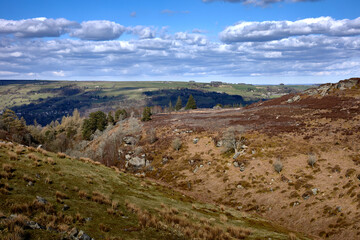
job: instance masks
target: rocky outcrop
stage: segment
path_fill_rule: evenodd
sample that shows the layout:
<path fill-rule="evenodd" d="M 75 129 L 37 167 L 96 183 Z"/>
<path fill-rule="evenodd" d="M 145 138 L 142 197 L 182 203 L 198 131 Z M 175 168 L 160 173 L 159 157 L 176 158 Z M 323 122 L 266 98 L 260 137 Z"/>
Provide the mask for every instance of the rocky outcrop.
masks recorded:
<path fill-rule="evenodd" d="M 317 88 L 312 88 L 305 91 L 303 92 L 306 94 L 311 96 L 316 95 L 325 96 L 327 95 L 334 90 L 343 90 L 350 89 L 356 87 L 360 87 L 360 78 L 353 78 L 349 79 L 340 81 L 337 83 L 329 83 L 321 85 Z"/>

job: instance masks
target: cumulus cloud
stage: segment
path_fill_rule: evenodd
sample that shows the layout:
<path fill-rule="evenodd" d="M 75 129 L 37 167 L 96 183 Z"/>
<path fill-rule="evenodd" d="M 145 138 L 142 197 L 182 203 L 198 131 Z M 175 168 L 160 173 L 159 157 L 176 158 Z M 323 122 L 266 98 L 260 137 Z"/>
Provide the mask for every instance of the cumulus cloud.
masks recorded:
<path fill-rule="evenodd" d="M 266 6 L 270 4 L 278 3 L 283 2 L 313 2 L 322 1 L 320 0 L 201 0 L 204 2 L 213 2 L 220 1 L 232 3 L 236 3 L 251 4 L 257 6 Z"/>
<path fill-rule="evenodd" d="M 131 79 L 138 80 L 143 78 L 154 79 L 166 76 L 172 79 L 201 78 L 217 79 L 236 78 L 250 78 L 278 76 L 341 76 L 353 76 L 360 75 L 359 65 L 360 37 L 357 33 L 358 19 L 352 20 L 334 20 L 330 18 L 321 18 L 310 21 L 306 19 L 288 23 L 276 22 L 269 22 L 275 26 L 268 29 L 262 26 L 263 22 L 254 24 L 259 27 L 251 31 L 241 30 L 245 39 L 219 42 L 200 33 L 202 31 L 167 33 L 161 34 L 161 30 L 150 26 L 121 27 L 121 33 L 125 32 L 133 35 L 127 40 L 116 39 L 116 23 L 106 21 L 100 25 L 112 30 L 105 31 L 103 40 L 97 35 L 93 36 L 84 34 L 92 31 L 84 23 L 69 30 L 69 34 L 81 30 L 83 35 L 78 35 L 72 39 L 68 37 L 47 39 L 32 39 L 3 35 L 0 39 L 0 75 L 8 77 L 21 78 L 78 79 Z M 301 27 L 293 27 L 293 24 L 300 24 Z"/>
<path fill-rule="evenodd" d="M 220 39 L 225 42 L 238 42 L 267 41 L 276 40 L 296 36 L 319 34 L 329 36 L 351 36 L 360 35 L 360 17 L 353 20 L 346 19 L 340 20 L 336 20 L 330 17 L 320 17 L 318 18 L 309 18 L 296 21 L 275 21 L 253 22 L 240 22 L 232 26 L 227 27 L 220 34 Z"/>
<path fill-rule="evenodd" d="M 41 18 L 31 18 L 33 19 L 13 20 L 0 19 L 0 34 L 12 34 L 18 37 L 24 38 L 37 37 L 58 37 L 68 32 L 73 28 L 79 26 L 79 24 L 75 22 L 62 18 L 55 19 Z"/>
<path fill-rule="evenodd" d="M 143 26 L 137 26 L 133 27 L 128 27 L 127 30 L 128 33 L 133 34 L 139 36 L 140 39 L 153 38 L 156 36 L 156 30 L 154 28 Z"/>
<path fill-rule="evenodd" d="M 119 38 L 125 31 L 126 29 L 125 27 L 117 23 L 105 20 L 96 20 L 92 21 L 86 21 L 81 23 L 81 28 L 77 29 L 74 31 L 70 33 L 70 36 L 79 38 L 85 40 L 93 40 L 97 41 L 104 40 L 111 40 Z"/>

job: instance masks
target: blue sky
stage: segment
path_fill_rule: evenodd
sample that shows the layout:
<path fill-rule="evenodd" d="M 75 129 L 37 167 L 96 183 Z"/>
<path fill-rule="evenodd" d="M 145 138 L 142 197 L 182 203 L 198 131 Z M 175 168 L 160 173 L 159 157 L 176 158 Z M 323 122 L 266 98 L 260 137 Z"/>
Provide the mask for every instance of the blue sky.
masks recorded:
<path fill-rule="evenodd" d="M 222 1 L 218 0 L 161 0 L 157 1 L 145 0 L 71 0 L 54 1 L 50 0 L 1 0 L 0 5 L 0 79 L 52 79 L 75 80 L 131 80 L 216 81 L 258 83 L 317 83 L 335 81 L 360 75 L 360 1 L 356 0 L 228 0 Z"/>

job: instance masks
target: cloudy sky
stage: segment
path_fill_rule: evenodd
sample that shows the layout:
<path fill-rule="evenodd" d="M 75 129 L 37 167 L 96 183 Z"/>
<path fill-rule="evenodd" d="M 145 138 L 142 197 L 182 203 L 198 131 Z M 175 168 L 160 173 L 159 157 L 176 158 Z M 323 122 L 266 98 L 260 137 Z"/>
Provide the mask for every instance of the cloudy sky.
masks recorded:
<path fill-rule="evenodd" d="M 106 80 L 128 80 L 215 81 L 257 83 L 315 83 L 332 82 L 351 77 L 360 77 L 360 0 L 180 0 L 56 0 L 0 0 L 0 79 Z"/>

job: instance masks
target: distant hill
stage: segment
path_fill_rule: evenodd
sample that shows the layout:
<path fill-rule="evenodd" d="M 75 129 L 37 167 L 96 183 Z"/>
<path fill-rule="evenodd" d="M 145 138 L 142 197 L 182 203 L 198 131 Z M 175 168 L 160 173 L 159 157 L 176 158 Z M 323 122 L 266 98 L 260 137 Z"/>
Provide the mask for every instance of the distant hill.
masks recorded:
<path fill-rule="evenodd" d="M 185 104 L 190 94 L 193 94 L 197 103 L 198 107 L 212 108 L 217 104 L 233 106 L 246 105 L 262 100 L 278 97 L 290 93 L 296 93 L 313 86 L 306 85 L 290 86 L 283 85 L 257 86 L 246 84 L 228 84 L 219 82 L 209 83 L 183 82 L 107 82 L 63 81 L 23 80 L 0 80 L 0 111 L 6 108 L 10 108 L 16 112 L 19 117 L 23 116 L 28 124 L 32 124 L 36 120 L 40 125 L 45 125 L 55 120 L 61 120 L 62 116 L 72 113 L 76 107 L 82 114 L 86 115 L 93 111 L 100 110 L 107 112 L 119 108 L 125 108 L 141 112 L 141 110 L 135 110 L 147 106 L 155 106 L 168 107 L 170 100 L 175 104 L 176 99 L 179 95 Z"/>

